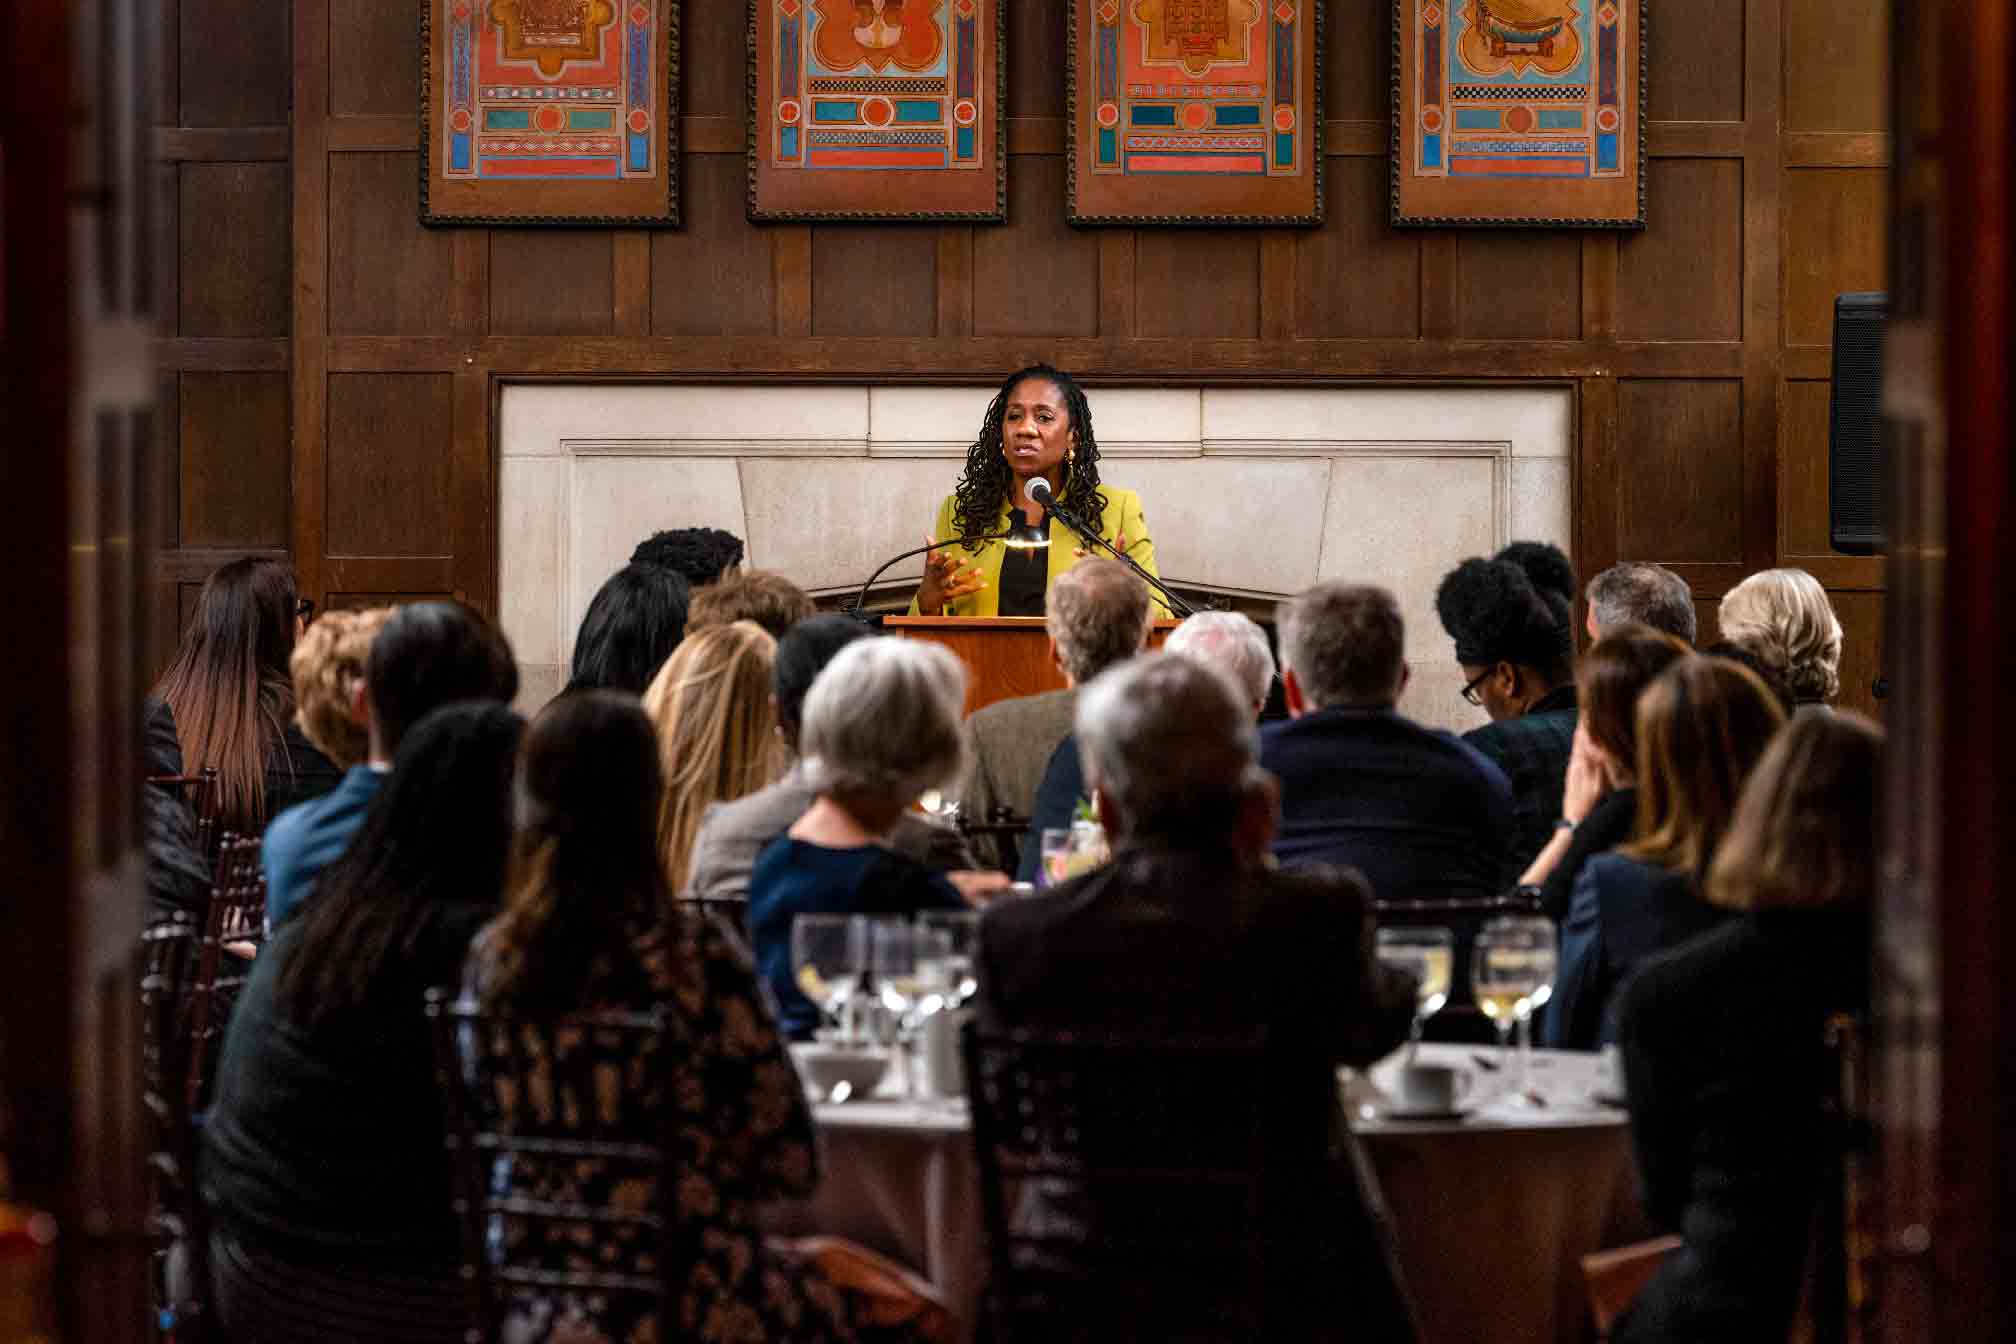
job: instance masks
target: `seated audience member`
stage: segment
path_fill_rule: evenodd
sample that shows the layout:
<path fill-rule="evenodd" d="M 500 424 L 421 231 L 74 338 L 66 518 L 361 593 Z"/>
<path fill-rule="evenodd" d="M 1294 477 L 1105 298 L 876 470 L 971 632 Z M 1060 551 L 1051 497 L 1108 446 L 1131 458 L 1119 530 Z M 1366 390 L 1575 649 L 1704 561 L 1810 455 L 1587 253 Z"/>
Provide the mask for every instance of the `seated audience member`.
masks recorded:
<path fill-rule="evenodd" d="M 1163 646 L 1164 652 L 1188 657 L 1214 667 L 1231 678 L 1252 705 L 1256 721 L 1264 712 L 1276 674 L 1276 661 L 1264 630 L 1249 617 L 1237 612 L 1204 611 L 1191 615 L 1170 632 Z"/>
<path fill-rule="evenodd" d="M 1575 885 L 1561 933 L 1559 968 L 1546 1013 L 1546 1042 L 1557 1048 L 1592 1050 L 1615 1039 L 1615 992 L 1641 961 L 1712 927 L 1722 914 L 1701 900 L 1701 881 L 1730 823 L 1741 787 L 1785 717 L 1766 687 L 1745 668 L 1724 660 L 1694 655 L 1677 660 L 1642 692 L 1635 709 L 1637 813 L 1630 842 L 1589 859 Z"/>
<path fill-rule="evenodd" d="M 362 725 L 368 747 L 365 762 L 349 768 L 335 791 L 277 817 L 262 843 L 262 862 L 268 881 L 267 915 L 269 928 L 278 929 L 307 902 L 321 873 L 343 853 L 364 823 L 409 729 L 431 711 L 450 702 L 468 700 L 509 702 L 517 693 L 517 668 L 504 637 L 477 612 L 456 602 L 424 602 L 395 609 L 372 638 L 361 681 L 348 684 L 350 717 Z"/>
<path fill-rule="evenodd" d="M 677 529 L 657 532 L 638 545 L 630 558 L 631 564 L 647 564 L 675 572 L 694 590 L 716 582 L 739 567 L 744 554 L 744 543 L 730 532 L 705 527 Z"/>
<path fill-rule="evenodd" d="M 247 557 L 222 566 L 203 583 L 192 620 L 170 664 L 153 687 L 144 709 L 146 769 L 153 776 L 196 775 L 209 766 L 218 770 L 217 818 L 219 830 L 257 836 L 283 808 L 323 795 L 336 786 L 342 772 L 304 736 L 294 720 L 295 698 L 287 664 L 301 630 L 304 610 L 291 569 L 275 561 Z"/>
<path fill-rule="evenodd" d="M 738 621 L 690 635 L 662 668 L 645 693 L 642 705 L 658 733 L 664 788 L 658 810 L 659 843 L 669 882 L 676 891 L 686 883 L 695 837 L 704 811 L 715 803 L 737 800 L 770 784 L 782 770 L 783 752 L 777 734 L 771 683 L 775 640 L 753 622 Z"/>
<path fill-rule="evenodd" d="M 859 639 L 876 637 L 873 630 L 853 618 L 835 613 L 814 616 L 793 626 L 776 644 L 772 684 L 778 732 L 792 762 L 781 779 L 736 801 L 711 804 L 703 816 L 692 843 L 689 880 L 682 895 L 705 899 L 746 898 L 756 856 L 809 809 L 817 793 L 800 752 L 804 703 L 818 675 L 841 649 Z M 931 870 L 942 872 L 966 895 L 999 888 L 1007 880 L 999 874 L 971 872 L 974 859 L 957 830 L 905 809 L 889 833 L 890 848 Z"/>
<path fill-rule="evenodd" d="M 1798 706 L 1827 704 L 1838 695 L 1843 632 L 1823 587 L 1810 573 L 1793 567 L 1761 571 L 1745 579 L 1722 598 L 1717 619 L 1722 637 L 1754 653 L 1784 681 Z"/>
<path fill-rule="evenodd" d="M 768 570 L 739 571 L 695 591 L 688 617 L 688 634 L 736 621 L 752 621 L 778 640 L 796 623 L 815 614 L 817 606 L 807 593 L 782 575 Z"/>
<path fill-rule="evenodd" d="M 968 816 L 984 822 L 997 804 L 1031 817 L 1031 831 L 1021 848 L 1019 877 L 1029 881 L 1036 871 L 1042 826 L 1070 825 L 1070 813 L 1082 792 L 1077 778 L 1076 749 L 1067 743 L 1078 688 L 1108 668 L 1138 654 L 1146 643 L 1152 621 L 1149 588 L 1117 561 L 1086 558 L 1055 580 L 1048 596 L 1046 622 L 1052 659 L 1065 677 L 1066 689 L 998 702 L 976 711 L 967 723 L 975 762 L 964 800 Z M 1039 792 L 1047 797 L 1043 816 L 1037 816 Z"/>
<path fill-rule="evenodd" d="M 1491 560 L 1470 558 L 1444 578 L 1435 596 L 1439 618 L 1456 646 L 1465 700 L 1486 710 L 1493 722 L 1464 735 L 1464 740 L 1502 769 L 1511 787 L 1514 818 L 1507 884 L 1528 866 L 1545 845 L 1560 814 L 1566 772 L 1577 720 L 1572 615 L 1574 576 L 1566 557 L 1557 548 L 1541 543 L 1514 543 Z"/>
<path fill-rule="evenodd" d="M 607 688 L 640 696 L 685 634 L 691 593 L 686 580 L 670 568 L 633 562 L 606 580 L 593 599 L 577 631 L 567 692 Z"/>
<path fill-rule="evenodd" d="M 966 672 L 954 654 L 934 644 L 879 638 L 854 642 L 833 657 L 806 697 L 801 742 L 816 797 L 806 812 L 758 856 L 749 883 L 749 928 L 757 964 L 772 993 L 787 1037 L 806 1038 L 818 1024 L 819 1012 L 797 987 L 791 959 L 791 927 L 796 916 L 811 914 L 907 915 L 927 908 L 964 908 L 964 900 L 948 881 L 888 847 L 887 838 L 898 819 L 925 790 L 957 780 L 966 762 L 959 717 L 966 690 Z"/>
<path fill-rule="evenodd" d="M 811 1197 L 818 1175 L 812 1115 L 745 956 L 716 922 L 675 912 L 657 841 L 660 746 L 634 699 L 599 691 L 557 699 L 535 721 L 526 737 L 516 788 L 521 820 L 502 913 L 476 938 L 466 980 L 485 1011 L 540 1022 L 581 1011 L 665 1012 L 671 1019 L 662 1056 L 630 1060 L 644 1095 L 626 1094 L 623 1113 L 639 1120 L 635 1143 L 656 1143 L 671 1127 L 653 1117 L 671 1107 L 695 1165 L 682 1175 L 678 1207 L 657 1210 L 691 1225 L 677 1240 L 698 1250 L 681 1272 L 676 1321 L 655 1321 L 649 1300 L 562 1288 L 506 1287 L 503 1338 L 524 1344 L 540 1341 L 728 1338 L 711 1324 L 733 1319 L 735 1339 L 852 1340 L 857 1322 L 845 1288 L 761 1236 L 756 1209 L 766 1199 Z M 649 1275 L 658 1250 L 657 1233 L 641 1226 L 598 1227 L 591 1241 L 561 1233 L 511 1247 L 513 1268 Z M 509 1168 L 510 1194 L 546 1202 L 614 1201 L 643 1175 L 612 1159 L 520 1159 Z M 484 1122 L 508 1130 L 525 1100 L 508 1088 L 492 1086 Z M 491 1069 L 480 1053 L 472 1065 L 480 1081 Z"/>
<path fill-rule="evenodd" d="M 1547 845 L 1521 878 L 1521 887 L 1539 887 L 1542 912 L 1557 922 L 1566 916 L 1575 883 L 1590 856 L 1608 851 L 1630 839 L 1637 809 L 1635 712 L 1639 696 L 1650 683 L 1689 650 L 1676 636 L 1644 626 L 1627 623 L 1612 626 L 1580 659 L 1577 673 L 1579 716 L 1564 792 L 1563 815 Z"/>
<path fill-rule="evenodd" d="M 522 722 L 500 704 L 462 703 L 437 709 L 405 735 L 393 771 L 353 846 L 324 873 L 318 899 L 261 952 L 227 1029 L 203 1145 L 199 1187 L 213 1215 L 212 1255 L 216 1312 L 226 1338 L 283 1344 L 393 1340 L 460 1344 L 466 1322 L 461 1247 L 424 1005 L 428 987 L 455 983 L 473 935 L 498 909 L 511 830 L 510 782 Z"/>
<path fill-rule="evenodd" d="M 1599 573 L 1587 586 L 1586 630 L 1592 643 L 1621 625 L 1635 623 L 1670 635 L 1690 646 L 1696 644 L 1698 617 L 1688 582 L 1664 566 L 1647 562 L 1624 562 Z"/>
<path fill-rule="evenodd" d="M 150 920 L 159 920 L 180 911 L 202 919 L 207 913 L 213 876 L 196 846 L 195 825 L 189 808 L 177 796 L 156 787 L 142 790 L 144 876 L 150 901 Z"/>
<path fill-rule="evenodd" d="M 1858 714 L 1798 716 L 1778 735 L 1743 791 L 1732 827 L 1708 874 L 1706 899 L 1735 916 L 1719 928 L 1647 963 L 1623 991 L 1620 1044 L 1646 1212 L 1683 1239 L 1612 1332 L 1619 1344 L 1672 1341 L 1785 1339 L 1799 1295 L 1819 1186 L 1822 1129 L 1823 1024 L 1834 1013 L 1868 1011 L 1869 918 L 1879 860 L 1881 732 Z"/>
<path fill-rule="evenodd" d="M 296 719 L 305 736 L 339 768 L 347 771 L 365 761 L 369 754 L 369 738 L 365 717 L 356 712 L 359 688 L 363 685 L 371 643 L 394 613 L 390 607 L 326 612 L 309 625 L 298 641 L 288 663 L 296 701 Z"/>
<path fill-rule="evenodd" d="M 1267 1185 L 1263 1193 L 1268 1338 L 1412 1340 L 1405 1299 L 1375 1223 L 1376 1194 L 1356 1184 L 1351 1138 L 1338 1104 L 1337 1065 L 1367 1066 L 1406 1039 L 1414 982 L 1374 962 L 1370 890 L 1353 872 L 1276 872 L 1266 860 L 1274 821 L 1271 783 L 1256 768 L 1253 714 L 1225 678 L 1187 658 L 1152 653 L 1104 674 L 1080 693 L 1075 724 L 1087 772 L 1115 850 L 1111 864 L 1029 898 L 994 903 L 982 915 L 977 962 L 981 1021 L 996 1030 L 1228 1033 L 1263 1027 L 1269 1034 Z"/>

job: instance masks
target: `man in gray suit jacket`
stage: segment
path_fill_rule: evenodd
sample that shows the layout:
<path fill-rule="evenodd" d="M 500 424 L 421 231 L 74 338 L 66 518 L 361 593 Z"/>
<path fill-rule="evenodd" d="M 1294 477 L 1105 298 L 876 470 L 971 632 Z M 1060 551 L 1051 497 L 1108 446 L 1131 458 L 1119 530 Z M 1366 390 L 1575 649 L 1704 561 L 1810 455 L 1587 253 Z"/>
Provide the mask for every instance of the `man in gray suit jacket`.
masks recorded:
<path fill-rule="evenodd" d="M 688 888 L 681 895 L 705 898 L 746 898 L 751 870 L 759 851 L 799 819 L 816 795 L 801 762 L 795 760 L 784 778 L 748 796 L 709 807 L 696 834 Z M 773 687 L 780 730 L 795 758 L 803 703 L 817 675 L 838 651 L 856 638 L 873 637 L 874 631 L 848 616 L 833 614 L 810 617 L 792 626 L 778 643 L 773 666 Z M 888 838 L 891 848 L 935 870 L 945 871 L 964 894 L 984 893 L 1006 882 L 998 874 L 970 873 L 975 865 L 964 838 L 954 829 L 912 811 L 902 815 Z"/>
<path fill-rule="evenodd" d="M 961 801 L 967 816 L 977 822 L 986 822 L 997 803 L 1025 818 L 1030 815 L 1046 766 L 1058 745 L 1071 731 L 1078 687 L 1112 666 L 1139 654 L 1152 626 L 1148 587 L 1116 561 L 1087 558 L 1056 579 L 1048 596 L 1046 622 L 1052 657 L 1067 681 L 1067 688 L 998 702 L 974 713 L 967 721 L 976 763 Z"/>

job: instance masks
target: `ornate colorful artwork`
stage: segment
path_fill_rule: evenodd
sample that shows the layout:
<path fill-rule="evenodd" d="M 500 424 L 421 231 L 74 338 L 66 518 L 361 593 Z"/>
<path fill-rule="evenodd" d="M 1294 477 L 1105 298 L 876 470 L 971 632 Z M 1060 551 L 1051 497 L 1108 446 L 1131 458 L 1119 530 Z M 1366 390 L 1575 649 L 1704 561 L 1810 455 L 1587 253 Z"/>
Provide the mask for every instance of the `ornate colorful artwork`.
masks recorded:
<path fill-rule="evenodd" d="M 1404 225 L 1642 227 L 1644 220 L 1642 120 L 1645 0 L 1397 0 L 1395 20 L 1396 96 L 1392 154 L 1394 223 Z"/>
<path fill-rule="evenodd" d="M 679 221 L 677 170 L 678 0 L 427 0 L 423 12 L 421 221 L 431 225 L 496 225 L 676 226 Z"/>
<path fill-rule="evenodd" d="M 1005 217 L 1006 151 L 1000 92 L 1005 88 L 1005 0 L 750 0 L 749 217 L 756 220 L 1000 220 Z"/>
<path fill-rule="evenodd" d="M 1072 0 L 1073 27 L 1067 54 L 1070 98 L 1069 219 L 1074 224 L 1318 225 L 1322 219 L 1321 0 Z"/>

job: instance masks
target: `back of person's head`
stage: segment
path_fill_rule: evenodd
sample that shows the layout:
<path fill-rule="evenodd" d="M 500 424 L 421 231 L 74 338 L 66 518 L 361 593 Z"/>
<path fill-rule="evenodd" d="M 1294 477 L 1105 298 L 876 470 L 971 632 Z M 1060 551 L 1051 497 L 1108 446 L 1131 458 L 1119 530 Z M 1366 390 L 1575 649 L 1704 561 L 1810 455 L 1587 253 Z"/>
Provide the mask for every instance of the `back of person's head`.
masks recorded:
<path fill-rule="evenodd" d="M 1396 600 L 1390 591 L 1376 586 L 1331 582 L 1317 585 L 1279 607 L 1276 614 L 1284 665 L 1292 672 L 1303 697 L 1312 708 L 1391 706 L 1397 701 L 1405 675 L 1404 623 Z"/>
<path fill-rule="evenodd" d="M 297 708 L 296 717 L 304 735 L 337 765 L 346 769 L 367 759 L 370 744 L 366 727 L 353 713 L 354 693 L 364 682 L 371 644 L 393 614 L 392 608 L 326 612 L 315 620 L 297 642 L 289 663 Z"/>
<path fill-rule="evenodd" d="M 1712 904 L 1739 910 L 1840 908 L 1865 911 L 1872 905 L 1881 840 L 1880 779 L 1883 733 L 1875 723 L 1851 711 L 1832 714 L 1808 710 L 1797 715 L 1777 735 L 1742 791 L 1731 828 L 1711 867 L 1704 894 Z"/>
<path fill-rule="evenodd" d="M 632 564 L 646 564 L 676 573 L 695 589 L 718 581 L 725 573 L 741 563 L 745 543 L 731 533 L 718 529 L 701 527 L 677 529 L 657 532 L 636 547 L 630 559 Z"/>
<path fill-rule="evenodd" d="M 731 801 L 763 788 L 776 776 L 783 762 L 770 686 L 776 640 L 752 621 L 738 621 L 691 633 L 657 675 L 643 697 L 643 707 L 658 733 L 665 787 L 657 825 L 670 883 L 676 892 L 685 882 L 693 841 L 706 808 L 713 803 Z"/>
<path fill-rule="evenodd" d="M 1640 694 L 1636 713 L 1638 805 L 1632 840 L 1618 852 L 1676 871 L 1701 876 L 1728 829 L 1741 788 L 1785 717 L 1770 689 L 1748 669 L 1729 661 L 1691 654 L 1674 662 Z"/>
<path fill-rule="evenodd" d="M 1597 630 L 1605 636 L 1616 626 L 1632 622 L 1668 633 L 1692 646 L 1697 639 L 1697 613 L 1688 582 L 1664 566 L 1647 562 L 1624 562 L 1602 572 L 1588 583 L 1587 597 Z"/>
<path fill-rule="evenodd" d="M 1627 622 L 1611 627 L 1580 659 L 1577 676 L 1579 721 L 1593 743 L 1624 771 L 1635 771 L 1637 759 L 1636 713 L 1638 701 L 1645 688 L 1675 662 L 1688 655 L 1688 648 L 1675 635 L 1646 626 Z"/>
<path fill-rule="evenodd" d="M 856 640 L 840 650 L 818 676 L 804 702 L 801 745 L 816 788 L 839 801 L 906 805 L 926 791 L 962 777 L 968 765 L 967 742 L 961 722 L 968 678 L 964 665 L 949 651 L 938 645 L 896 638 Z"/>
<path fill-rule="evenodd" d="M 1246 694 L 1256 715 L 1265 706 L 1276 672 L 1275 659 L 1264 630 L 1248 616 L 1234 612 L 1205 611 L 1193 614 L 1171 631 L 1162 648 L 1168 653 L 1195 659 L 1226 673 Z"/>
<path fill-rule="evenodd" d="M 791 752 L 798 751 L 804 701 L 819 674 L 840 650 L 859 639 L 874 637 L 875 631 L 855 618 L 835 613 L 812 616 L 798 623 L 778 639 L 773 665 L 773 687 L 779 728 Z"/>
<path fill-rule="evenodd" d="M 500 898 L 511 837 L 510 780 L 524 723 L 508 706 L 492 701 L 466 701 L 437 707 L 405 734 L 391 774 L 373 801 L 361 829 L 343 854 L 321 874 L 312 897 L 297 917 L 301 926 L 278 985 L 283 1014 L 296 1022 L 313 1023 L 397 986 L 384 984 L 384 976 L 413 954 L 436 923 L 460 907 L 495 908 Z M 431 969 L 452 979 L 455 966 Z"/>
<path fill-rule="evenodd" d="M 195 774 L 207 766 L 218 770 L 220 824 L 227 829 L 256 834 L 265 816 L 265 765 L 269 748 L 280 739 L 293 712 L 293 691 L 287 665 L 295 643 L 297 592 L 293 571 L 279 562 L 247 556 L 214 570 L 202 586 L 191 622 L 176 653 L 153 690 L 171 709 L 186 773 Z"/>
<path fill-rule="evenodd" d="M 1560 685 L 1572 679 L 1574 642 L 1572 608 L 1575 583 L 1572 568 L 1562 551 L 1547 543 L 1523 542 L 1507 546 L 1491 559 L 1469 558 L 1443 578 L 1436 595 L 1437 614 L 1456 647 L 1457 661 L 1464 666 L 1487 667 L 1503 662 L 1530 669 L 1549 684 Z"/>
<path fill-rule="evenodd" d="M 1809 572 L 1794 568 L 1778 568 L 1754 573 L 1728 592 L 1721 601 L 1718 620 L 1721 637 L 1749 649 L 1780 674 L 1798 703 L 1829 701 L 1838 694 L 1843 630 L 1822 585 Z"/>
<path fill-rule="evenodd" d="M 512 652 L 503 635 L 476 610 L 456 602 L 432 601 L 398 607 L 372 640 L 366 666 L 366 687 L 376 748 L 386 756 L 398 752 L 410 727 L 440 705 L 465 700 L 510 702 L 518 692 L 518 674 Z"/>
<path fill-rule="evenodd" d="M 794 624 L 813 615 L 817 606 L 807 593 L 782 575 L 770 570 L 751 570 L 727 576 L 694 592 L 688 617 L 688 633 L 737 621 L 753 621 L 775 638 L 781 638 Z"/>
<path fill-rule="evenodd" d="M 1725 639 L 1699 650 L 1706 656 L 1721 658 L 1736 662 L 1754 672 L 1773 693 L 1789 717 L 1798 705 L 1779 668 L 1774 667 L 1751 648 Z"/>
<path fill-rule="evenodd" d="M 640 695 L 685 635 L 691 596 L 689 582 L 674 570 L 657 565 L 632 562 L 605 581 L 592 600 L 576 633 L 568 692 L 605 688 Z"/>
<path fill-rule="evenodd" d="M 1074 725 L 1087 783 L 1105 798 L 1104 820 L 1116 838 L 1136 844 L 1190 848 L 1222 842 L 1237 823 L 1256 753 L 1257 735 L 1250 708 L 1241 702 L 1236 686 L 1220 672 L 1187 658 L 1150 653 L 1103 673 L 1079 694 Z"/>
<path fill-rule="evenodd" d="M 1151 609 L 1148 587 L 1118 561 L 1094 558 L 1082 560 L 1053 583 L 1047 601 L 1047 628 L 1058 649 L 1064 672 L 1073 684 L 1082 685 L 1111 666 L 1139 654 L 1147 638 Z"/>
<path fill-rule="evenodd" d="M 518 832 L 512 856 L 504 911 L 478 942 L 484 1006 L 505 1006 L 527 1013 L 560 1013 L 578 1006 L 598 958 L 626 955 L 638 937 L 664 925 L 672 916 L 672 901 L 656 839 L 658 804 L 663 788 L 658 745 L 650 721 L 635 699 L 613 692 L 591 691 L 557 698 L 534 719 L 521 752 L 517 777 Z"/>

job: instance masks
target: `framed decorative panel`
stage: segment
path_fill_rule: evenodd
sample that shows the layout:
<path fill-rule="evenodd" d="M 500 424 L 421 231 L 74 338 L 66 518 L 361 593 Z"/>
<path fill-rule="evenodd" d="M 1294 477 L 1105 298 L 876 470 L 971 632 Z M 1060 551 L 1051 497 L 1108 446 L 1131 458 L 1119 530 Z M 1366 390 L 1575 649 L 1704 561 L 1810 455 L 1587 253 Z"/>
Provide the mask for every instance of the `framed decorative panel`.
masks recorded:
<path fill-rule="evenodd" d="M 1006 144 L 1003 105 L 1006 71 L 1005 0 L 749 0 L 748 217 L 757 221 L 828 220 L 1002 221 L 1006 203 Z"/>
<path fill-rule="evenodd" d="M 426 0 L 422 8 L 421 149 L 420 219 L 427 225 L 541 225 L 671 227 L 679 225 L 678 138 L 679 0 Z"/>
<path fill-rule="evenodd" d="M 1645 222 L 1643 119 L 1646 0 L 1395 0 L 1391 214 L 1395 225 L 1536 226 L 1642 228 Z"/>
<path fill-rule="evenodd" d="M 1067 53 L 1069 95 L 1068 218 L 1075 225 L 1317 225 L 1323 216 L 1321 0 L 1069 0 L 1072 18 Z"/>

